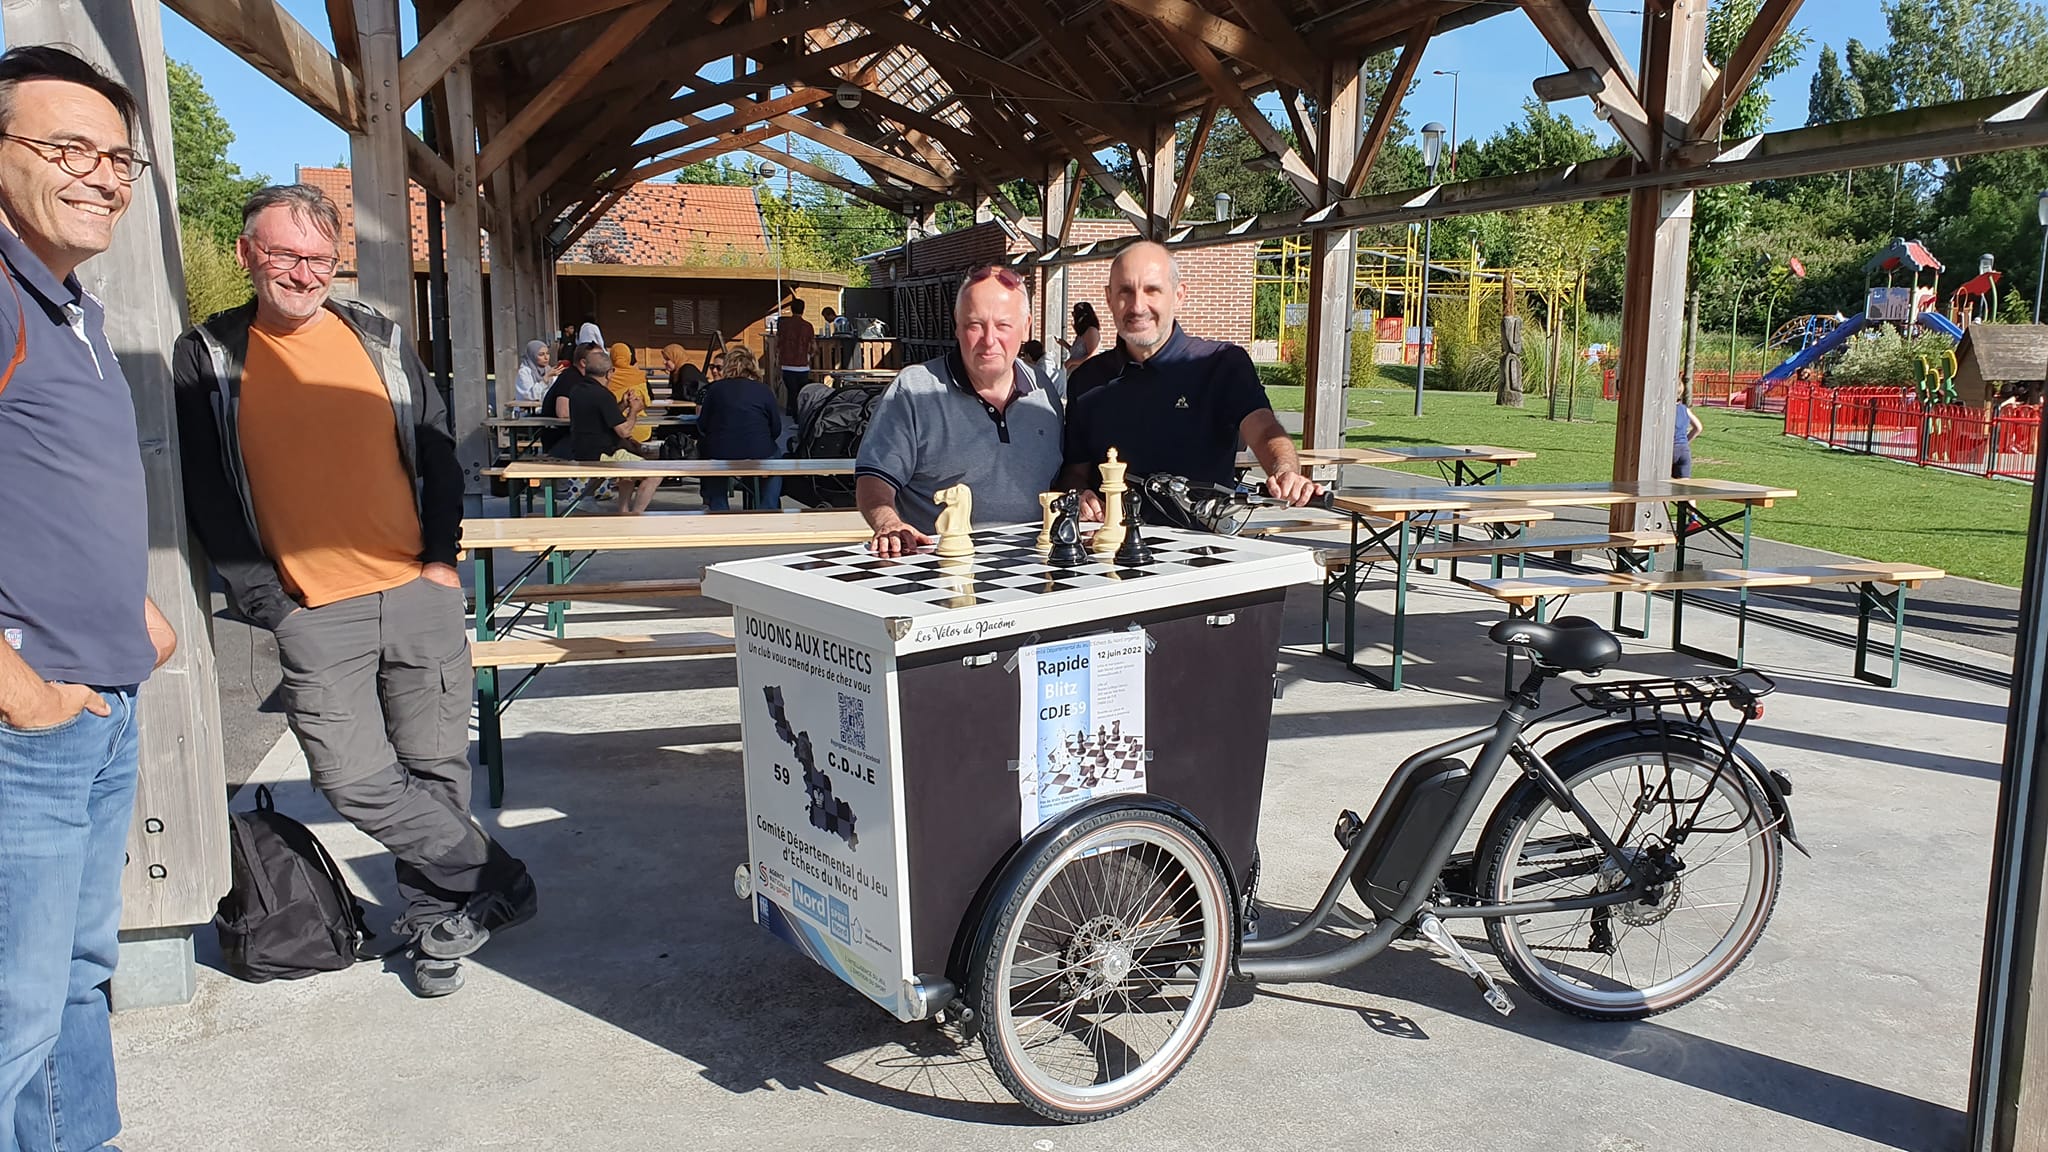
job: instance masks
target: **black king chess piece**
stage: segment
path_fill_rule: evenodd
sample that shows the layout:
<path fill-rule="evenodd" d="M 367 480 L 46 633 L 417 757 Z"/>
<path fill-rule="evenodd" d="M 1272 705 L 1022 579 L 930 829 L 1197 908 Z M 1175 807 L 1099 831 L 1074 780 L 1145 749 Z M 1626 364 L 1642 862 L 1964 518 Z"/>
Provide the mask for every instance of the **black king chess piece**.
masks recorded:
<path fill-rule="evenodd" d="M 1073 568 L 1086 562 L 1087 554 L 1080 544 L 1079 523 L 1079 491 L 1069 491 L 1053 502 L 1056 514 L 1052 530 L 1052 545 L 1048 555 L 1048 563 L 1055 568 Z"/>
<path fill-rule="evenodd" d="M 1141 513 L 1142 499 L 1130 499 L 1125 502 L 1124 513 L 1125 538 L 1114 556 L 1115 565 L 1124 568 L 1135 568 L 1152 562 L 1152 552 L 1142 536 L 1143 523 Z"/>

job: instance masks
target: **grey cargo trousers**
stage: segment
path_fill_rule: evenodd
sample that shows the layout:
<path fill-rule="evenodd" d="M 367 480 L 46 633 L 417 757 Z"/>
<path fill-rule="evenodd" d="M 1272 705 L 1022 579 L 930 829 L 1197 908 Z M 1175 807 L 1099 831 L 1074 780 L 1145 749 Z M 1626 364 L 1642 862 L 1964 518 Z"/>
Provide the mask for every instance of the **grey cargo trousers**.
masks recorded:
<path fill-rule="evenodd" d="M 393 931 L 407 937 L 461 906 L 476 892 L 503 891 L 526 869 L 486 834 L 470 815 L 471 771 L 468 752 L 471 673 L 463 592 L 420 578 L 389 590 L 294 612 L 275 629 L 283 675 L 281 694 L 290 724 L 307 756 L 312 781 L 342 817 L 377 840 L 396 858 L 396 877 L 408 909 Z"/>

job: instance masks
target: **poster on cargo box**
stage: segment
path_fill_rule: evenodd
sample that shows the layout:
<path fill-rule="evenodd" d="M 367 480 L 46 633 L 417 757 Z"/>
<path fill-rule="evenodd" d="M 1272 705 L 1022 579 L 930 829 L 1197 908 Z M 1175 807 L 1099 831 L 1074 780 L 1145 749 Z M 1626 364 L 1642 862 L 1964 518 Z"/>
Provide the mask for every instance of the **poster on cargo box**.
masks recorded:
<path fill-rule="evenodd" d="M 1020 712 L 1019 752 L 1020 834 L 1027 836 L 1041 824 L 1096 796 L 1145 791 L 1147 759 L 1145 678 L 1147 634 L 1136 630 L 1028 647 L 1019 650 Z"/>

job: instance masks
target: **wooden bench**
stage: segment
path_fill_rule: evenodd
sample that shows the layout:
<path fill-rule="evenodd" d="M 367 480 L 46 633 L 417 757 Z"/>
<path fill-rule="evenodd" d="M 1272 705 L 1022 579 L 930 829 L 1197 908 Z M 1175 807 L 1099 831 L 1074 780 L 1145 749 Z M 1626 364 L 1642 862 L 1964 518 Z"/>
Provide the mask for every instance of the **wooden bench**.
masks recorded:
<path fill-rule="evenodd" d="M 1827 585 L 1855 585 L 1858 593 L 1858 620 L 1854 670 L 1859 679 L 1895 688 L 1900 677 L 1906 592 L 1946 575 L 1941 569 L 1902 563 L 1861 562 L 1852 564 L 1766 568 L 1690 568 L 1661 572 L 1571 572 L 1472 581 L 1472 586 L 1507 603 L 1515 614 L 1543 618 L 1550 603 L 1576 594 L 1667 593 L 1673 600 L 1672 648 L 1721 663 L 1731 663 L 1727 656 L 1684 645 L 1682 638 L 1684 594 L 1689 591 L 1732 590 L 1743 593 L 1738 602 L 1738 633 L 1733 666 L 1744 666 L 1749 589 Z M 1871 615 L 1889 616 L 1894 625 L 1891 672 L 1888 678 L 1867 671 Z M 1512 684 L 1513 654 L 1509 654 L 1509 671 Z"/>
<path fill-rule="evenodd" d="M 1420 515 L 1409 518 L 1416 527 L 1438 533 L 1470 526 L 1487 527 L 1535 523 L 1555 519 L 1555 513 L 1541 509 L 1505 506 L 1492 508 L 1480 508 Z M 1305 517 L 1271 520 L 1255 520 L 1242 534 L 1250 538 L 1326 531 L 1349 532 L 1350 518 L 1334 515 L 1321 517 Z M 1367 521 L 1383 527 L 1394 523 L 1390 518 L 1366 516 Z"/>
<path fill-rule="evenodd" d="M 504 778 L 501 715 L 544 666 L 608 661 L 691 657 L 734 654 L 736 642 L 731 635 L 707 631 L 659 635 L 619 637 L 518 638 L 471 642 L 471 658 L 475 676 L 480 759 L 487 773 L 490 805 L 494 808 L 503 806 Z M 524 667 L 531 669 L 507 690 L 499 692 L 499 668 Z"/>
<path fill-rule="evenodd" d="M 1677 536 L 1667 531 L 1633 531 L 1618 533 L 1546 538 L 1521 537 L 1439 541 L 1416 546 L 1410 554 L 1417 560 L 1506 557 L 1546 553 L 1558 553 L 1588 550 L 1643 550 L 1672 546 Z M 1326 573 L 1347 567 L 1352 561 L 1349 549 L 1323 551 L 1319 558 Z"/>
<path fill-rule="evenodd" d="M 662 579 L 650 580 L 524 585 L 500 597 L 501 602 L 528 603 L 549 603 L 574 600 L 632 602 L 702 596 L 701 579 Z"/>

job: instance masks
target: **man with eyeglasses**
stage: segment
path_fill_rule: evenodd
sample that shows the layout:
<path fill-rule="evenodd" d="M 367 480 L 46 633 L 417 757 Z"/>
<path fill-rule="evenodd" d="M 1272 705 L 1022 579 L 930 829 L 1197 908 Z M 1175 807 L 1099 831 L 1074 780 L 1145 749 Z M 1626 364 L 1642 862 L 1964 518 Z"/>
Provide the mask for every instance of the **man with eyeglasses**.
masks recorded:
<path fill-rule="evenodd" d="M 965 482 L 972 492 L 974 522 L 992 524 L 1036 523 L 1042 516 L 1037 494 L 1046 491 L 1061 463 L 1062 404 L 1058 395 L 1016 358 L 1029 327 L 1030 299 L 1020 276 L 1006 267 L 981 267 L 967 274 L 957 292 L 954 311 L 957 350 L 902 370 L 875 406 L 857 456 L 856 502 L 874 533 L 870 547 L 879 555 L 898 555 L 932 544 L 938 509 L 933 497 L 938 489 Z"/>
<path fill-rule="evenodd" d="M 313 782 L 340 814 L 391 851 L 407 909 L 393 931 L 411 942 L 415 992 L 444 996 L 462 986 L 461 962 L 495 931 L 530 918 L 537 904 L 527 869 L 480 829 L 470 815 L 468 732 L 470 669 L 463 590 L 456 570 L 464 487 L 443 400 L 399 324 L 360 304 L 329 298 L 341 230 L 337 207 L 315 187 L 288 184 L 261 189 L 246 202 L 236 256 L 255 286 L 252 303 L 213 316 L 181 336 L 172 356 L 188 515 L 240 613 L 276 635 L 287 719 L 305 752 Z"/>
<path fill-rule="evenodd" d="M 106 337 L 104 307 L 82 288 L 76 269 L 108 248 L 144 165 L 130 145 L 137 104 L 128 90 L 68 51 L 37 45 L 0 54 L 0 256 L 7 282 L 0 294 L 0 492 L 0 696 L 0 1152 L 101 1148 L 120 1132 L 106 990 L 117 960 L 122 871 L 138 768 L 137 687 L 172 653 L 176 638 L 146 594 L 148 547 L 145 484 L 131 393 Z"/>

